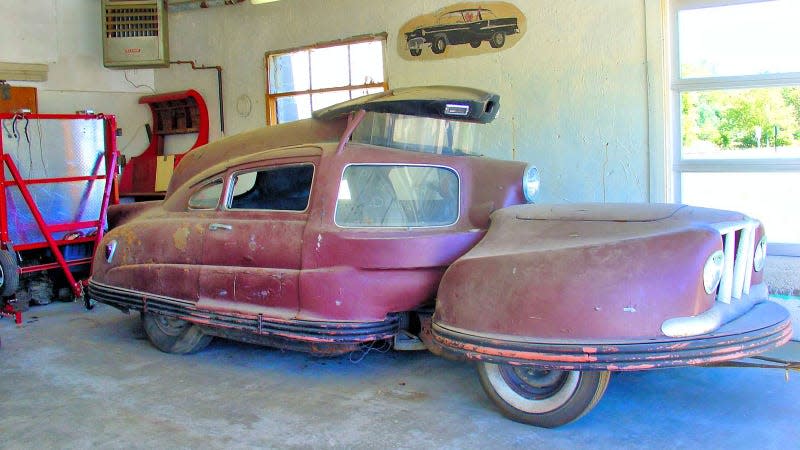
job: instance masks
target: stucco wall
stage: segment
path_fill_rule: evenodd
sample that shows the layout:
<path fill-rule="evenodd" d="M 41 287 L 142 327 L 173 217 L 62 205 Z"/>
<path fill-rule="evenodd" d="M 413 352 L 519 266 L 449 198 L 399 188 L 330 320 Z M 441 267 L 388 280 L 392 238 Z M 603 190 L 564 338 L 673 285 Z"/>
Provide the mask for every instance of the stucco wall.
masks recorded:
<path fill-rule="evenodd" d="M 658 7 L 658 3 L 641 0 L 513 0 L 528 19 L 528 32 L 516 46 L 500 53 L 429 62 L 409 61 L 397 55 L 397 29 L 412 17 L 455 3 L 450 1 L 337 0 L 286 0 L 264 5 L 238 5 L 170 14 L 170 43 L 173 59 L 195 59 L 198 63 L 224 66 L 226 135 L 262 126 L 265 122 L 264 101 L 265 83 L 264 52 L 283 49 L 370 33 L 387 32 L 387 70 L 390 87 L 432 84 L 451 84 L 475 86 L 501 94 L 501 114 L 485 139 L 487 156 L 533 162 L 539 166 L 543 177 L 542 201 L 649 201 L 648 90 L 646 8 Z M 195 72 L 175 68 L 155 70 L 156 87 L 161 91 L 194 87 L 202 92 L 216 121 L 216 80 L 212 72 Z M 254 102 L 251 115 L 242 118 L 236 111 L 236 100 L 244 94 Z"/>
<path fill-rule="evenodd" d="M 30 82 L 8 81 L 13 86 L 32 86 L 37 88 L 39 113 L 70 113 L 88 109 L 116 115 L 124 134 L 119 139 L 119 147 L 129 155 L 136 155 L 147 147 L 147 138 L 142 126 L 150 120 L 149 109 L 137 103 L 140 96 L 150 94 L 154 84 L 153 70 L 111 70 L 103 68 L 99 2 L 95 0 L 3 0 L 0 16 L 0 62 L 48 64 L 48 80 L 44 82 Z M 134 85 L 144 85 L 137 89 Z"/>

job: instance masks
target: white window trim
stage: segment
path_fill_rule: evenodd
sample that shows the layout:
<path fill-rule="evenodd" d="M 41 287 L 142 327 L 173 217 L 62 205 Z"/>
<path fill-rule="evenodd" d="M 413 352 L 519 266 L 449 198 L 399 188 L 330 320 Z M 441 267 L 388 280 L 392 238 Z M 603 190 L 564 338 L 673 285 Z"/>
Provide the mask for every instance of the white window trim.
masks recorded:
<path fill-rule="evenodd" d="M 682 10 L 752 3 L 760 3 L 770 0 L 661 0 L 668 2 L 666 28 L 669 45 L 669 86 L 668 91 L 669 112 L 667 121 L 667 133 L 670 137 L 664 157 L 664 167 L 668 168 L 663 184 L 666 189 L 666 201 L 675 201 L 681 199 L 681 174 L 692 172 L 775 172 L 800 171 L 800 158 L 774 159 L 757 158 L 745 159 L 699 159 L 683 160 L 681 154 L 681 117 L 680 98 L 682 92 L 690 91 L 719 90 L 745 88 L 777 87 L 789 85 L 800 85 L 800 72 L 737 76 L 711 77 L 682 79 L 680 75 L 678 30 L 678 12 Z M 800 256 L 800 244 L 771 244 L 769 248 L 771 254 Z"/>

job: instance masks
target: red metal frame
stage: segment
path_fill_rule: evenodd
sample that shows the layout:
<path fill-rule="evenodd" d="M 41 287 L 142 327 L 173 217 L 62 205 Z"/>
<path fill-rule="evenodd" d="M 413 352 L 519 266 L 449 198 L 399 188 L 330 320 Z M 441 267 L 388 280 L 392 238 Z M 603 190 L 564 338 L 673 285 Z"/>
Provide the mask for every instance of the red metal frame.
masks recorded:
<path fill-rule="evenodd" d="M 9 317 L 9 318 L 13 317 L 16 325 L 22 325 L 22 313 L 14 310 L 14 308 L 10 305 L 0 305 L 0 318 L 5 317 Z"/>
<path fill-rule="evenodd" d="M 76 281 L 69 268 L 73 266 L 91 264 L 93 258 L 83 258 L 67 261 L 64 257 L 59 245 L 93 242 L 95 250 L 104 234 L 108 206 L 111 199 L 112 187 L 115 182 L 114 175 L 117 170 L 118 153 L 116 139 L 117 120 L 114 115 L 74 114 L 42 114 L 4 115 L 0 114 L 0 120 L 14 118 L 62 120 L 94 120 L 101 119 L 105 121 L 105 147 L 106 175 L 99 175 L 100 161 L 95 167 L 91 176 L 31 179 L 24 180 L 10 155 L 5 153 L 0 139 L 0 157 L 12 176 L 12 180 L 5 180 L 5 171 L 0 169 L 0 240 L 3 248 L 19 251 L 49 248 L 57 262 L 27 266 L 19 268 L 19 273 L 30 273 L 58 268 L 62 269 L 73 293 L 78 298 L 83 292 L 83 283 Z M 96 180 L 107 180 L 104 191 L 98 220 L 66 223 L 48 224 L 30 193 L 27 185 L 60 183 L 76 181 L 90 181 L 88 190 Z M 31 212 L 45 241 L 36 243 L 16 244 L 10 242 L 8 224 L 5 189 L 10 186 L 17 187 Z M 96 235 L 74 239 L 54 239 L 53 232 L 91 227 L 97 227 Z"/>

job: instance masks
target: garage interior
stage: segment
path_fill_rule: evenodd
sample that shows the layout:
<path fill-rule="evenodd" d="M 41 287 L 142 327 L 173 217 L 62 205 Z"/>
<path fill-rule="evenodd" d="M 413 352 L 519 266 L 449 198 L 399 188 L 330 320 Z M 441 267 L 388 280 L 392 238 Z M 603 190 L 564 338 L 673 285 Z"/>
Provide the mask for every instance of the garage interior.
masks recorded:
<path fill-rule="evenodd" d="M 472 87 L 499 94 L 502 107 L 496 120 L 481 138 L 484 157 L 535 163 L 542 177 L 538 203 L 681 203 L 740 211 L 764 221 L 771 242 L 764 275 L 771 300 L 790 310 L 794 339 L 767 356 L 800 361 L 800 156 L 800 71 L 795 48 L 764 39 L 746 47 L 730 33 L 731 23 L 714 24 L 693 12 L 723 13 L 728 8 L 775 6 L 800 15 L 795 1 L 705 0 L 511 0 L 502 4 L 519 10 L 519 31 L 501 45 L 450 45 L 439 54 L 427 46 L 415 57 L 403 32 L 418 17 L 446 9 L 481 8 L 487 2 L 314 0 L 152 0 L 164 9 L 162 61 L 111 61 L 103 50 L 108 34 L 101 5 L 115 0 L 11 0 L 0 17 L 0 86 L 2 113 L 77 114 L 102 113 L 116 117 L 115 145 L 126 163 L 117 188 L 128 201 L 153 200 L 166 189 L 176 158 L 195 147 L 258 128 L 304 117 L 303 96 L 331 94 L 308 109 L 335 104 L 334 88 L 313 91 L 281 87 L 288 55 L 356 43 L 376 43 L 382 74 L 369 73 L 343 87 L 349 96 L 413 86 L 452 85 Z M 796 371 L 770 368 L 696 367 L 614 373 L 603 401 L 581 420 L 553 430 L 527 426 L 504 418 L 482 391 L 471 364 L 446 360 L 428 352 L 400 352 L 377 347 L 329 358 L 218 339 L 203 351 L 188 355 L 166 354 L 149 344 L 137 313 L 125 314 L 103 303 L 86 310 L 83 301 L 57 301 L 70 293 L 54 292 L 17 316 L 9 309 L 0 321 L 0 448 L 191 447 L 477 448 L 481 447 L 622 448 L 783 447 L 800 439 L 796 421 L 800 398 Z M 749 90 L 775 92 L 795 109 L 748 124 L 753 144 L 731 144 L 732 153 L 702 158 L 713 139 L 728 139 L 701 125 L 707 93 Z M 10 130 L 3 121 L 6 136 L 42 133 L 31 128 Z M 710 64 L 689 75 L 682 71 L 700 61 Z M 785 30 L 784 40 L 796 43 L 797 31 Z M 69 151 L 52 153 L 69 165 Z M 755 73 L 742 68 L 741 59 L 753 63 Z M 179 120 L 164 111 L 187 110 Z M 696 130 L 686 125 L 687 116 L 699 124 Z M 705 36 L 690 26 L 703 22 Z M 760 151 L 749 159 L 735 152 Z M 130 175 L 136 166 L 148 175 Z"/>

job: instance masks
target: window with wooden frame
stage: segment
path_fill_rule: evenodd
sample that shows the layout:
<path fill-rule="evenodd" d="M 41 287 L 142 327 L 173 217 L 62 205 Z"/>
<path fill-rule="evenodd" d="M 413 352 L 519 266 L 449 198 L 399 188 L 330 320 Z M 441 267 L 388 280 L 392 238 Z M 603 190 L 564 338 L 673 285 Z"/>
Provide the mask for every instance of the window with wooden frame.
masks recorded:
<path fill-rule="evenodd" d="M 386 33 L 324 43 L 300 48 L 266 53 L 267 88 L 266 101 L 267 108 L 266 116 L 268 125 L 284 123 L 311 117 L 312 111 L 354 98 L 387 90 L 389 85 L 386 79 L 384 65 Z"/>
<path fill-rule="evenodd" d="M 763 221 L 769 238 L 771 254 L 800 255 L 800 209 L 788 205 L 800 195 L 800 61 L 797 57 L 797 46 L 800 36 L 797 20 L 800 15 L 800 2 L 793 0 L 756 1 L 752 0 L 670 0 L 672 146 L 674 198 L 682 203 L 742 211 Z"/>

